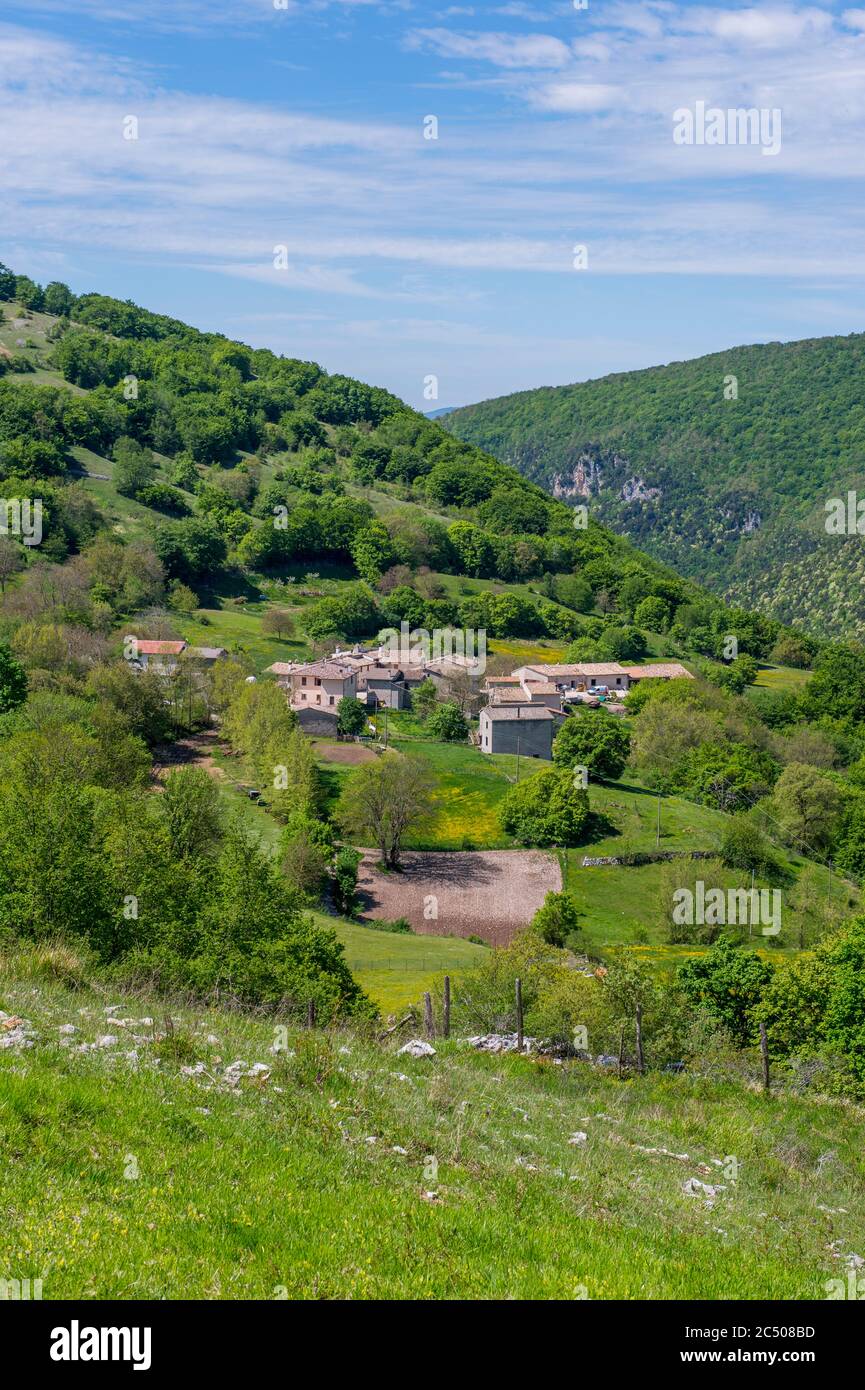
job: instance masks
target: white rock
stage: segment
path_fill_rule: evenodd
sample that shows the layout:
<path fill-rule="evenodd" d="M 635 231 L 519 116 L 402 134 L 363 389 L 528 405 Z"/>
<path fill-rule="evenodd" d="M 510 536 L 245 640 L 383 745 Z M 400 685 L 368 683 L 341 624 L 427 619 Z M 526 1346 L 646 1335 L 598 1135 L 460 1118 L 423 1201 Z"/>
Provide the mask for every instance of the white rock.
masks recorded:
<path fill-rule="evenodd" d="M 392 1152 L 404 1156 L 408 1156 L 408 1151 L 404 1148 L 398 1145 L 392 1146 Z"/>
<path fill-rule="evenodd" d="M 722 1185 L 713 1185 L 705 1183 L 696 1178 L 688 1178 L 683 1185 L 682 1190 L 685 1195 L 692 1196 L 703 1196 L 709 1198 L 713 1198 L 719 1193 L 727 1189 Z"/>
<path fill-rule="evenodd" d="M 569 1145 L 578 1146 L 583 1145 L 587 1142 L 588 1136 L 586 1132 L 582 1131 L 578 1131 L 571 1135 L 568 1141 Z"/>
<path fill-rule="evenodd" d="M 398 1051 L 398 1055 L 409 1055 L 416 1058 L 427 1057 L 436 1055 L 436 1051 L 428 1042 L 418 1039 L 414 1039 L 401 1047 Z"/>

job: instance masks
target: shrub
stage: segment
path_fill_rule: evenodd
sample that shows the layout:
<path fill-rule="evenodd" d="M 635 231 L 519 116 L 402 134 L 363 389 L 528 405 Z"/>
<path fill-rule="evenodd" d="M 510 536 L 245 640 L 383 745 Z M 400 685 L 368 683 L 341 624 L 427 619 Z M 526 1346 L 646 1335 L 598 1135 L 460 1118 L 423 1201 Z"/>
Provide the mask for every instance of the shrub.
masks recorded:
<path fill-rule="evenodd" d="M 536 774 L 511 789 L 504 798 L 499 813 L 502 828 L 522 843 L 540 846 L 569 846 L 582 843 L 589 815 L 588 797 L 584 789 L 576 785 L 571 771 L 552 768 Z"/>
<path fill-rule="evenodd" d="M 565 947 L 569 939 L 578 931 L 580 914 L 574 899 L 568 892 L 547 892 L 543 906 L 536 913 L 531 924 L 532 930 L 536 931 L 547 944 L 561 948 Z"/>
<path fill-rule="evenodd" d="M 630 751 L 630 735 L 627 727 L 621 719 L 602 710 L 570 715 L 564 722 L 553 743 L 553 759 L 557 766 L 570 769 L 577 765 L 586 766 L 590 775 L 604 779 L 614 779 L 620 776 L 626 764 Z"/>
<path fill-rule="evenodd" d="M 334 860 L 333 873 L 333 893 L 335 906 L 339 912 L 351 918 L 357 913 L 358 901 L 356 890 L 359 866 L 362 856 L 353 848 L 346 846 L 339 850 Z"/>
<path fill-rule="evenodd" d="M 363 925 L 375 931 L 394 934 L 414 934 L 414 929 L 406 918 L 399 918 L 392 921 L 381 919 L 366 919 Z"/>
<path fill-rule="evenodd" d="M 430 714 L 427 723 L 427 728 L 436 739 L 447 742 L 465 742 L 468 735 L 468 724 L 464 716 L 456 704 L 448 702 L 440 705 Z"/>

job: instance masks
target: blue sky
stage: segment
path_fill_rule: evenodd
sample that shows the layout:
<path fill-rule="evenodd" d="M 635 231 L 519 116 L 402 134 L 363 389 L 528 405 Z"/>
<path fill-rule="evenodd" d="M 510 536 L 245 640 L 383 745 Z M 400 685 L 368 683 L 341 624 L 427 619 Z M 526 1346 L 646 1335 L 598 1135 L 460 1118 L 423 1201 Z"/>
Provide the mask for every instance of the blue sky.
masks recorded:
<path fill-rule="evenodd" d="M 718 6 L 659 0 L 592 0 L 581 10 L 570 0 L 392 0 L 5 0 L 0 37 L 0 259 L 40 279 L 65 278 L 75 290 L 97 289 L 388 387 L 422 410 L 689 357 L 740 343 L 860 331 L 865 317 L 862 186 L 865 169 L 865 9 L 809 5 Z M 683 146 L 673 142 L 674 111 L 707 106 L 778 109 L 782 120 L 781 150 L 768 158 L 757 145 Z M 424 379 L 438 377 L 438 400 L 424 400 Z M 423 139 L 427 116 L 438 118 L 438 140 Z M 137 118 L 138 139 L 124 139 L 124 119 Z M 587 247 L 588 267 L 574 268 L 576 245 Z M 286 247 L 286 268 L 274 267 L 275 247 Z"/>

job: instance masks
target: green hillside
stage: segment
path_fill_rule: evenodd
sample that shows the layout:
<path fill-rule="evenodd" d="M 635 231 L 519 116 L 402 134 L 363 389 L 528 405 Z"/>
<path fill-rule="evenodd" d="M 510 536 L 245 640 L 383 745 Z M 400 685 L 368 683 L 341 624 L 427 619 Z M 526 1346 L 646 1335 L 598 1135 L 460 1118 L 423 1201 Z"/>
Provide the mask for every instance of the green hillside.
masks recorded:
<path fill-rule="evenodd" d="M 789 1091 L 767 1099 L 756 1087 L 757 1061 L 750 1056 L 736 1081 L 717 1076 L 718 1057 L 700 1073 L 618 1077 L 586 1063 L 480 1055 L 461 1042 L 436 1039 L 434 1058 L 397 1056 L 401 1038 L 381 1042 L 358 1032 L 288 1030 L 278 1053 L 268 1020 L 62 977 L 58 957 L 14 952 L 3 959 L 0 1008 L 22 1024 L 30 1046 L 0 1051 L 0 1192 L 6 1268 L 20 1278 L 42 1279 L 42 1298 L 257 1299 L 826 1299 L 830 1279 L 846 1280 L 846 1257 L 862 1249 L 865 1179 L 861 1110 Z M 686 1186 L 692 1179 L 717 1190 L 715 1197 Z"/>
<path fill-rule="evenodd" d="M 456 436 L 489 451 L 559 497 L 589 505 L 591 515 L 630 538 L 632 542 L 728 598 L 819 634 L 860 635 L 865 631 L 865 555 L 861 534 L 827 535 L 825 502 L 854 490 L 865 498 L 865 334 L 744 346 L 696 359 L 570 385 L 522 392 L 453 411 L 442 422 Z"/>
<path fill-rule="evenodd" d="M 660 597 L 671 623 L 679 610 L 704 606 L 698 620 L 718 632 L 739 633 L 743 649 L 765 656 L 773 642 L 750 643 L 741 619 L 697 587 L 589 518 L 586 528 L 574 528 L 572 511 L 489 453 L 462 442 L 382 389 L 325 372 L 314 363 L 274 355 L 98 294 L 75 296 L 65 287 L 40 288 L 0 267 L 0 478 L 6 497 L 32 497 L 37 482 L 43 499 L 45 535 L 37 551 L 19 547 L 19 561 L 65 561 L 109 528 L 115 541 L 154 549 L 166 586 L 137 579 L 125 591 L 99 594 L 116 613 L 163 601 L 182 585 L 174 607 L 181 636 L 246 650 L 256 667 L 309 648 L 304 639 L 357 639 L 404 620 L 429 630 L 452 624 L 485 629 L 490 639 L 563 643 L 601 639 L 609 656 L 676 655 L 676 641 L 653 645 L 650 620 L 636 642 L 620 633 L 644 597 Z M 269 639 L 246 615 L 264 619 L 269 605 L 290 607 L 297 631 L 294 652 Z M 371 588 L 342 595 L 340 585 L 359 580 Z"/>

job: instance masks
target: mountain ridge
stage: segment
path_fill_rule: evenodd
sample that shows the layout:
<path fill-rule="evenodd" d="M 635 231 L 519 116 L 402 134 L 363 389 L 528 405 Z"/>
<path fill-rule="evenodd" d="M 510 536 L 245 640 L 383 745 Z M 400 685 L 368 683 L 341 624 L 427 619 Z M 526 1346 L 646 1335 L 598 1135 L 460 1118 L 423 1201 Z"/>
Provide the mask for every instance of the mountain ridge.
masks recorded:
<path fill-rule="evenodd" d="M 865 574 L 861 544 L 825 532 L 826 504 L 852 490 L 865 491 L 865 333 L 734 347 L 693 359 L 500 397 L 451 412 L 442 426 L 467 442 L 490 451 L 562 500 L 587 502 L 597 519 L 726 599 L 757 607 L 785 623 L 800 623 L 812 631 L 861 635 L 865 629 L 865 604 L 860 593 Z"/>

